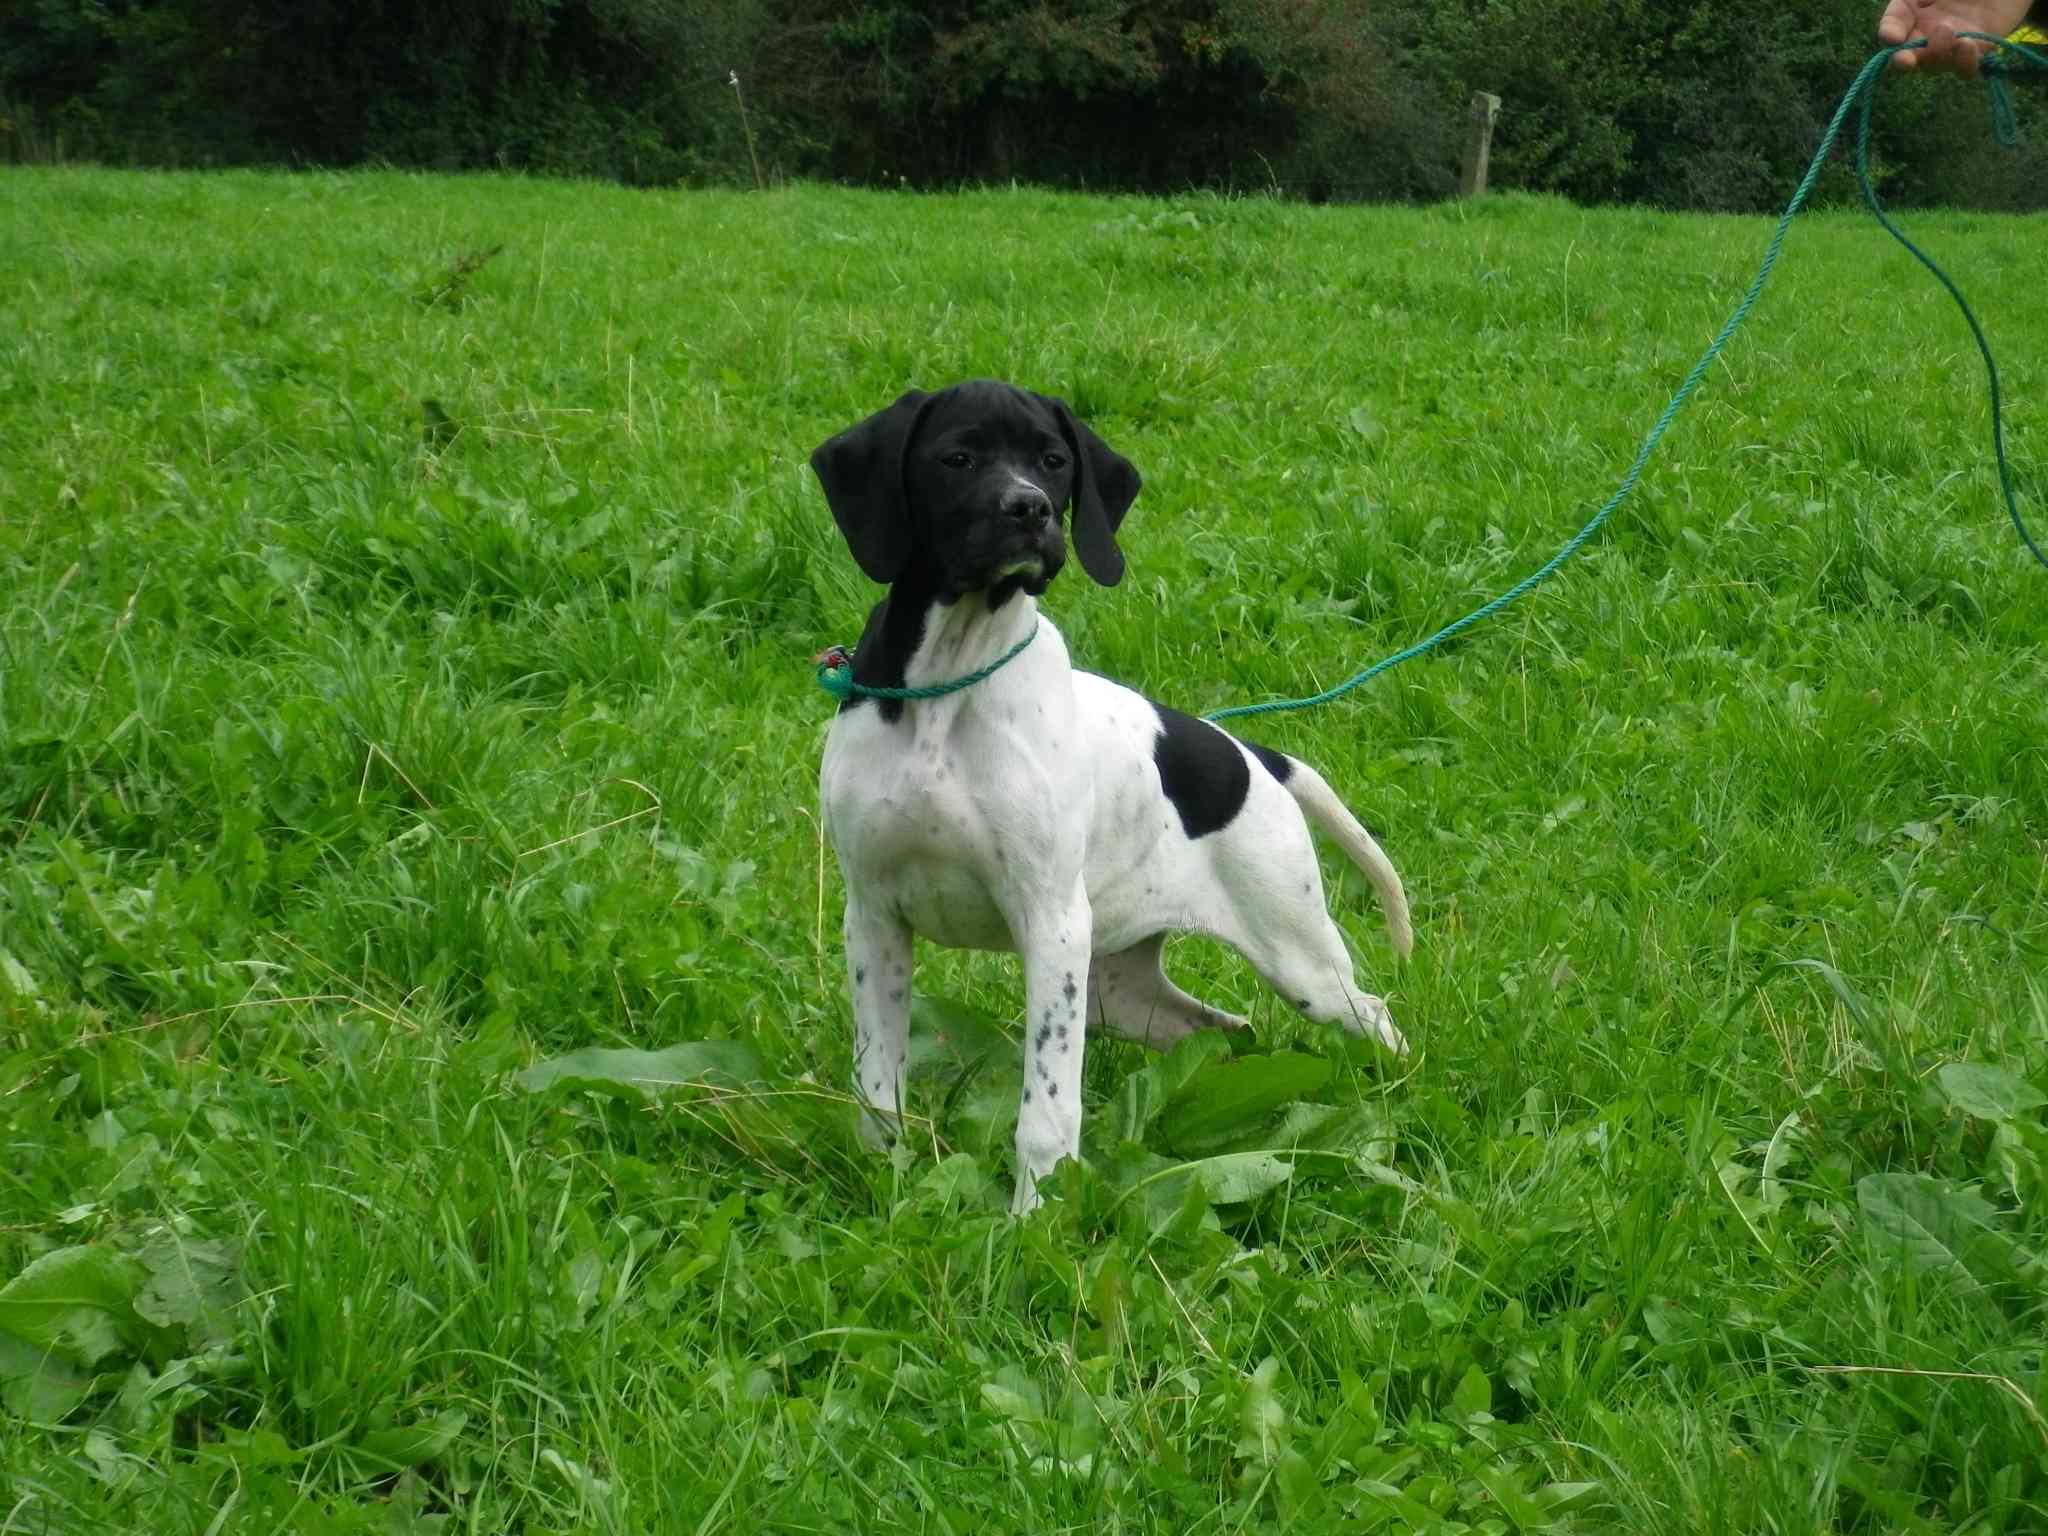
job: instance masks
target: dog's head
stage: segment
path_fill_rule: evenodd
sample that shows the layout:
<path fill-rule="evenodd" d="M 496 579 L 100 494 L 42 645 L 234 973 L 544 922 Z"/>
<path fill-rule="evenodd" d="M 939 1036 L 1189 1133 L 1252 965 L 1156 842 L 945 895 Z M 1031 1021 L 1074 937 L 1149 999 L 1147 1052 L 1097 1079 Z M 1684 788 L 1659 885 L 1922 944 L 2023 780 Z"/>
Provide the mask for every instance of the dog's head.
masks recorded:
<path fill-rule="evenodd" d="M 828 440 L 810 457 L 832 512 L 858 563 L 871 579 L 891 584 L 915 564 L 923 565 L 947 595 L 1016 588 L 1042 594 L 1065 560 L 1061 515 L 1071 504 L 1073 545 L 1084 570 L 1103 586 L 1117 583 L 1125 564 L 1114 535 L 1141 486 L 1136 469 L 1075 418 L 1063 402 L 990 380 L 973 380 L 930 394 L 910 391 L 884 410 Z"/>

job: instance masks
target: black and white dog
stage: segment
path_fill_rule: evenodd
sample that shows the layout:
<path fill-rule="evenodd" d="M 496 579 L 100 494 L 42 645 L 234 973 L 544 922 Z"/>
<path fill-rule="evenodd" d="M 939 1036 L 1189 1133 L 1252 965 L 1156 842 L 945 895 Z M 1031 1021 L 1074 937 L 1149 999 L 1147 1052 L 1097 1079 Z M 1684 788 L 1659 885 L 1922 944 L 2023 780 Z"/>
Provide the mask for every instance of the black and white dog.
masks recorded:
<path fill-rule="evenodd" d="M 1071 504 L 1073 544 L 1083 569 L 1099 584 L 1115 585 L 1125 564 L 1114 534 L 1141 486 L 1137 471 L 1057 401 L 993 381 L 970 381 L 933 394 L 914 392 L 820 446 L 811 458 L 835 518 L 861 569 L 890 590 L 870 615 L 852 663 L 855 683 L 888 688 L 932 686 L 976 672 L 1032 639 L 987 679 L 941 697 L 911 701 L 854 697 L 842 706 L 825 745 L 821 785 L 824 819 L 847 885 L 845 938 L 856 1026 L 855 1085 L 872 1139 L 889 1137 L 901 1104 L 914 934 L 947 946 L 1020 951 L 1026 976 L 1026 1066 L 1016 1141 L 1015 1210 L 1031 1208 L 1037 1181 L 1078 1149 L 1084 1026 L 1098 1026 L 1161 1047 L 1196 1029 L 1244 1024 L 1180 991 L 1161 971 L 1162 947 L 1170 931 L 1202 932 L 1235 946 L 1296 1009 L 1406 1050 L 1385 1004 L 1354 985 L 1352 957 L 1326 910 L 1304 811 L 1373 882 L 1398 952 L 1413 942 L 1404 890 L 1386 855 L 1314 770 L 1071 666 L 1062 638 L 1035 603 L 1066 560 L 1060 515 Z"/>

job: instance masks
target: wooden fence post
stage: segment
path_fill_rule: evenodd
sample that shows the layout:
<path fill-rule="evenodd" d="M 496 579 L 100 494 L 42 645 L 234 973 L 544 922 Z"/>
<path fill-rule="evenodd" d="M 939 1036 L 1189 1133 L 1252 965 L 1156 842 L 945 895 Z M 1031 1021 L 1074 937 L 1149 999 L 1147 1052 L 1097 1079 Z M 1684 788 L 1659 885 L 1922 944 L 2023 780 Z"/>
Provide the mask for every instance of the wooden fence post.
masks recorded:
<path fill-rule="evenodd" d="M 1501 97 L 1488 93 L 1480 92 L 1473 95 L 1470 111 L 1470 127 L 1460 174 L 1460 197 L 1469 198 L 1484 194 L 1487 188 L 1488 164 L 1493 126 L 1501 106 Z"/>
<path fill-rule="evenodd" d="M 729 72 L 728 84 L 734 91 L 749 154 L 754 179 L 757 190 L 765 190 L 765 183 L 760 166 L 750 125 L 745 112 L 740 80 L 735 69 Z"/>

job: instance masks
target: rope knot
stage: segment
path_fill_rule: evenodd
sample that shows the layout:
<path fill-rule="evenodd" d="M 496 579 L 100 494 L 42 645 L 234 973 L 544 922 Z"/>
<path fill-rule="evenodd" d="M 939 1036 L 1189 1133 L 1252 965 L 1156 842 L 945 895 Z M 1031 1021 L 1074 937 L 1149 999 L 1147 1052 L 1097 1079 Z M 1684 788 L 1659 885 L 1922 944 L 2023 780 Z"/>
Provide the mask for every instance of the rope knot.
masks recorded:
<path fill-rule="evenodd" d="M 818 685 L 843 703 L 853 697 L 852 658 L 843 646 L 833 645 L 813 657 Z"/>

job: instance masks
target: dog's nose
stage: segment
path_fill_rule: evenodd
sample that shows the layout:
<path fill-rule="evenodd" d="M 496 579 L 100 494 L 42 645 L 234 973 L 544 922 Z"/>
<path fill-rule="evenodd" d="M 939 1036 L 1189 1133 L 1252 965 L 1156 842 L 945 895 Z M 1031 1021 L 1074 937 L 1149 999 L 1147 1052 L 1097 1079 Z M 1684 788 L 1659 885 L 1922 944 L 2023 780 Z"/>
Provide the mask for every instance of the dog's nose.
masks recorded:
<path fill-rule="evenodd" d="M 1033 486 L 1017 484 L 1004 491 L 999 500 L 999 510 L 1007 517 L 1028 524 L 1042 524 L 1051 521 L 1053 510 L 1049 497 L 1041 490 Z"/>

